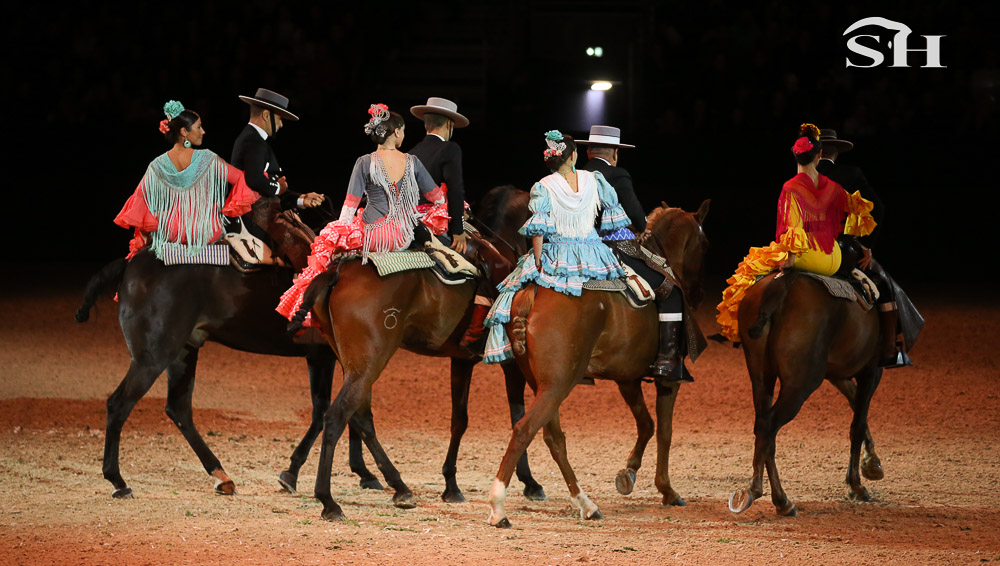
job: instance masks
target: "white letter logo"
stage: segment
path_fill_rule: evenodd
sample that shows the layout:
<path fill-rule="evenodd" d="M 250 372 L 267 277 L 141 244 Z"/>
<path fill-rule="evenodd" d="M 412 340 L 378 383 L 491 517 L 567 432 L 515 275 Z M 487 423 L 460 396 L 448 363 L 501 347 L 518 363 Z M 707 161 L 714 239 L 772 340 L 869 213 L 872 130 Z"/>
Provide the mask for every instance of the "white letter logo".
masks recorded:
<path fill-rule="evenodd" d="M 944 35 L 925 35 L 926 49 L 908 49 L 908 38 L 912 30 L 904 24 L 880 17 L 867 17 L 856 22 L 843 32 L 845 36 L 860 28 L 870 25 L 878 26 L 888 30 L 896 30 L 895 37 L 886 44 L 893 51 L 893 62 L 891 67 L 908 67 L 908 53 L 913 52 L 922 52 L 926 54 L 926 63 L 922 68 L 945 68 L 941 63 L 941 39 Z M 850 58 L 846 58 L 846 66 L 868 68 L 880 66 L 884 61 L 884 55 L 878 50 L 860 43 L 861 38 L 872 38 L 877 47 L 880 37 L 872 35 L 857 35 L 849 38 L 846 47 L 856 54 L 870 59 L 872 64 L 864 65 L 859 65 L 852 62 Z"/>

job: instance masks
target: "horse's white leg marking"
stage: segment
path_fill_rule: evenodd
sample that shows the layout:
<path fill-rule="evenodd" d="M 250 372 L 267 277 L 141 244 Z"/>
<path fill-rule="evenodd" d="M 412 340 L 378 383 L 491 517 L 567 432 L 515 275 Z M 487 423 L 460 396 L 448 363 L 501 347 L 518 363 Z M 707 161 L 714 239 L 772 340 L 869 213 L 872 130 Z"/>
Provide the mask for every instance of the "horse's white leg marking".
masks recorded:
<path fill-rule="evenodd" d="M 579 494 L 575 497 L 570 497 L 571 502 L 580 510 L 581 515 L 581 519 L 589 519 L 598 511 L 598 507 L 593 503 L 585 493 L 581 490 Z"/>
<path fill-rule="evenodd" d="M 504 503 L 506 495 L 506 485 L 498 478 L 494 480 L 489 492 L 488 501 L 490 508 L 489 524 L 496 525 L 506 517 L 504 509 Z"/>

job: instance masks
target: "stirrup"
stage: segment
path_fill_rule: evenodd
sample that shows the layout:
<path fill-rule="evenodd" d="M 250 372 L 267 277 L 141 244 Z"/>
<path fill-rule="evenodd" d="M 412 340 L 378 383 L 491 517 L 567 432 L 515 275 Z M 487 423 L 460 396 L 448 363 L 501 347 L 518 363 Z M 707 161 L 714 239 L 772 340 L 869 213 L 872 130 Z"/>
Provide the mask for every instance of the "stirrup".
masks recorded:
<path fill-rule="evenodd" d="M 880 361 L 879 366 L 883 369 L 893 369 L 910 366 L 913 366 L 912 361 L 902 347 L 898 347 L 895 356 Z"/>
<path fill-rule="evenodd" d="M 688 371 L 681 357 L 678 364 L 673 364 L 669 369 L 662 365 L 655 362 L 650 366 L 648 377 L 652 377 L 658 381 L 677 382 L 693 382 L 694 378 Z"/>

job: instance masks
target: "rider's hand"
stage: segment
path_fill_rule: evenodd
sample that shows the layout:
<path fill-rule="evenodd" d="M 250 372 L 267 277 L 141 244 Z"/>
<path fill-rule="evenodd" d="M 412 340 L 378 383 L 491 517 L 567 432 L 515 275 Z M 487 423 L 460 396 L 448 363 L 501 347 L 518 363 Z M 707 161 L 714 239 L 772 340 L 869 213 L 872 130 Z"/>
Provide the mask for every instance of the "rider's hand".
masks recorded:
<path fill-rule="evenodd" d="M 288 184 L 285 176 L 283 175 L 277 179 L 279 186 L 279 195 L 285 193 L 288 189 Z"/>
<path fill-rule="evenodd" d="M 303 201 L 303 205 L 307 208 L 313 208 L 321 205 L 325 201 L 325 196 L 321 194 L 312 192 L 302 195 Z"/>
<path fill-rule="evenodd" d="M 796 254 L 791 252 L 787 253 L 787 259 L 780 266 L 781 269 L 791 269 L 794 265 Z"/>
<path fill-rule="evenodd" d="M 867 247 L 861 246 L 863 253 L 863 257 L 858 260 L 858 265 L 862 270 L 866 270 L 871 264 L 872 258 L 872 254 L 871 250 Z"/>
<path fill-rule="evenodd" d="M 466 251 L 468 235 L 464 233 L 460 234 L 451 236 L 453 240 L 450 248 L 456 251 L 461 254 L 464 254 Z"/>

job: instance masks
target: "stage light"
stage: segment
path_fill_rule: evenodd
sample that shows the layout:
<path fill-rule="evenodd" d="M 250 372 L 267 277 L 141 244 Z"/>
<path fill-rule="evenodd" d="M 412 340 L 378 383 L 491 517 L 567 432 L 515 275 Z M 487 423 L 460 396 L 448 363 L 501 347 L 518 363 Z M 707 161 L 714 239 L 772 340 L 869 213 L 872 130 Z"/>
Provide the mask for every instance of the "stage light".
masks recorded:
<path fill-rule="evenodd" d="M 586 50 L 586 54 L 589 56 L 594 56 L 595 52 L 595 49 L 592 47 L 588 47 Z"/>
<path fill-rule="evenodd" d="M 612 87 L 612 83 L 607 81 L 594 81 L 591 86 L 591 90 L 598 91 L 609 91 Z"/>
<path fill-rule="evenodd" d="M 593 57 L 603 57 L 603 48 L 599 46 L 594 47 L 587 47 L 586 52 L 587 55 Z"/>

